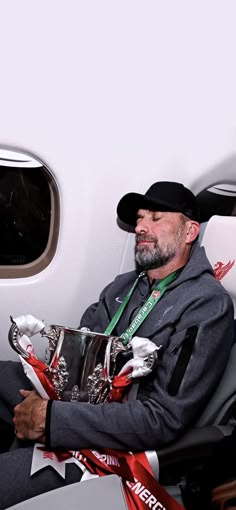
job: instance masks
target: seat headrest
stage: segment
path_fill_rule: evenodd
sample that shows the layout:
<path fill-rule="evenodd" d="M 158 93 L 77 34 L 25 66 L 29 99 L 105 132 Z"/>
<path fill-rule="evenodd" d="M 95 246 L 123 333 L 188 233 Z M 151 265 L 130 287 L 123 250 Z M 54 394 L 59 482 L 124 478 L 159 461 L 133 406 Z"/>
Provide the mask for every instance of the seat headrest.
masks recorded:
<path fill-rule="evenodd" d="M 230 216 L 212 216 L 207 225 L 204 232 L 201 243 L 205 248 L 207 256 L 213 268 L 216 277 L 230 294 L 234 304 L 235 314 L 236 312 L 236 217 Z"/>

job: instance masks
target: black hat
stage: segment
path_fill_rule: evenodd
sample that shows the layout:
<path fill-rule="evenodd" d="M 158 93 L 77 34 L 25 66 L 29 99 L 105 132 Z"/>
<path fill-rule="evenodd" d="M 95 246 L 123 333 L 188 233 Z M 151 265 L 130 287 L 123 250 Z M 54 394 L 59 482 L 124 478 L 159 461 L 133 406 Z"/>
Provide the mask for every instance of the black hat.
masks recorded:
<path fill-rule="evenodd" d="M 162 181 L 155 183 L 146 191 L 145 195 L 135 193 L 129 193 L 122 197 L 117 206 L 117 215 L 121 221 L 131 226 L 136 226 L 137 213 L 139 209 L 144 209 L 156 211 L 181 212 L 182 213 L 191 219 L 198 221 L 199 216 L 198 211 L 197 200 L 193 193 L 182 184 L 177 182 Z"/>

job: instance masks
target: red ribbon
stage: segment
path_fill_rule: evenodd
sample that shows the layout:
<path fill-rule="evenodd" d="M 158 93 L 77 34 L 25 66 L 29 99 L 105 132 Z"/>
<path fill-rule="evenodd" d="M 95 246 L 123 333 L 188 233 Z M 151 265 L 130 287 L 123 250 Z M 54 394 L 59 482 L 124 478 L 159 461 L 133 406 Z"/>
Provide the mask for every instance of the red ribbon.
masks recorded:
<path fill-rule="evenodd" d="M 133 380 L 130 376 L 129 378 L 127 373 L 124 374 L 115 376 L 114 377 L 112 383 L 112 388 L 107 400 L 110 402 L 114 401 L 115 402 L 121 402 L 130 385 L 132 384 Z"/>
<path fill-rule="evenodd" d="M 144 452 L 131 454 L 110 449 L 105 449 L 99 452 L 100 458 L 91 450 L 84 449 L 80 452 L 86 459 L 85 463 L 83 456 L 80 460 L 91 472 L 91 470 L 100 476 L 104 476 L 110 473 L 118 475 L 122 478 L 122 483 L 128 507 L 131 510 L 147 510 L 148 507 L 158 510 L 164 509 L 169 510 L 185 510 L 175 499 L 173 499 L 154 477 L 150 467 L 150 465 Z M 115 465 L 115 459 L 117 459 L 117 465 Z M 99 460 L 102 458 L 107 460 Z"/>
<path fill-rule="evenodd" d="M 39 360 L 31 354 L 29 354 L 29 358 L 25 359 L 26 362 L 33 367 L 36 374 L 40 382 L 44 388 L 48 395 L 50 399 L 56 400 L 59 398 L 58 397 L 55 391 L 54 387 L 49 378 L 49 370 L 47 365 L 43 362 Z"/>

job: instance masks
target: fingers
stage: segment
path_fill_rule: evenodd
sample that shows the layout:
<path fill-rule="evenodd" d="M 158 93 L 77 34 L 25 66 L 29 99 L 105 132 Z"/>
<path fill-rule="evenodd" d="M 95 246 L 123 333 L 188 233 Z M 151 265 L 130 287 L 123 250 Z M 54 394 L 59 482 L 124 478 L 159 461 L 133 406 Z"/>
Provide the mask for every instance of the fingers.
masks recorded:
<path fill-rule="evenodd" d="M 15 434 L 18 439 L 22 440 L 26 439 L 25 438 L 23 434 L 19 432 L 15 429 Z"/>
<path fill-rule="evenodd" d="M 32 393 L 35 393 L 34 390 L 28 390 L 20 389 L 20 394 L 24 397 L 26 398 L 28 396 Z"/>

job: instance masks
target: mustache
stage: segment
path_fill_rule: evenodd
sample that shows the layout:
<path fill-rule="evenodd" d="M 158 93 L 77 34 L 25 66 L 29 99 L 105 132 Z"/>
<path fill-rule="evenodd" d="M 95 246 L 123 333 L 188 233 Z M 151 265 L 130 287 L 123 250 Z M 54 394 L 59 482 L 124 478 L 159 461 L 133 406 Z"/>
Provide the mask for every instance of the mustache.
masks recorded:
<path fill-rule="evenodd" d="M 150 235 L 144 234 L 136 234 L 136 245 L 139 242 L 146 241 L 150 242 L 157 243 L 157 241 L 158 241 L 156 237 Z"/>

